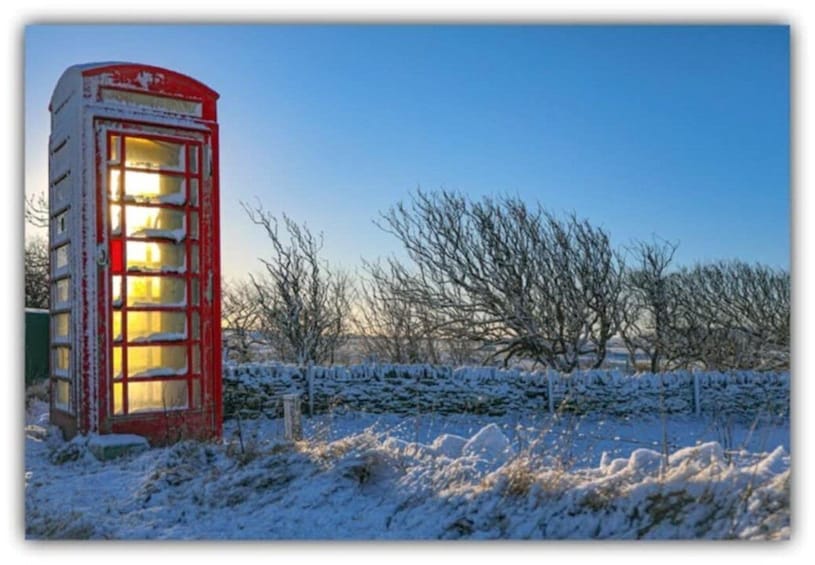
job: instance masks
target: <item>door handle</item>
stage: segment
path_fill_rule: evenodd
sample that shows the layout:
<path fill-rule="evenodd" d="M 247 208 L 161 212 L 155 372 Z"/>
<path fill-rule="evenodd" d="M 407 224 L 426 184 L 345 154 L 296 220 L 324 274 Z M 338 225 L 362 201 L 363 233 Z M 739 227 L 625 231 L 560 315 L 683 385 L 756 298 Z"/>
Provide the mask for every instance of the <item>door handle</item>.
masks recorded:
<path fill-rule="evenodd" d="M 104 244 L 100 244 L 97 248 L 97 254 L 96 261 L 98 266 L 102 268 L 107 267 L 109 263 L 109 259 L 108 256 L 107 251 Z"/>

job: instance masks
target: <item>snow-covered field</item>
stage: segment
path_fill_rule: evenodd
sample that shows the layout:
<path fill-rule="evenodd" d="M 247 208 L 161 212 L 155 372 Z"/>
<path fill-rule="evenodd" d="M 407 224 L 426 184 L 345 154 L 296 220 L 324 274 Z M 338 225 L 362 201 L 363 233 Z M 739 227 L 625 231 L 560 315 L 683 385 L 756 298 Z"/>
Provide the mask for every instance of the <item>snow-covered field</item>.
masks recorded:
<path fill-rule="evenodd" d="M 553 416 L 525 417 L 371 415 L 356 412 L 334 413 L 304 420 L 304 441 L 286 443 L 280 420 L 227 421 L 222 444 L 188 442 L 104 462 L 97 461 L 84 445 L 86 437 L 67 443 L 48 425 L 46 404 L 35 400 L 27 412 L 25 467 L 26 534 L 28 538 L 201 539 L 559 539 L 563 538 L 786 539 L 790 534 L 790 460 L 789 421 L 718 422 L 686 416 L 663 419 Z M 671 453 L 665 466 L 663 449 Z"/>

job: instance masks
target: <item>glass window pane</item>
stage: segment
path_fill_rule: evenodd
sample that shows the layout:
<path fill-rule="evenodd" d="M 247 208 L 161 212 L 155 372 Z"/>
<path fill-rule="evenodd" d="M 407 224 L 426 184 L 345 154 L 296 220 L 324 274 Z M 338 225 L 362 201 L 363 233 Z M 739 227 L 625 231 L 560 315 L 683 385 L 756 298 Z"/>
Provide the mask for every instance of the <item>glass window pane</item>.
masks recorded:
<path fill-rule="evenodd" d="M 112 339 L 117 342 L 123 340 L 122 333 L 122 315 L 121 311 L 115 310 L 112 313 Z"/>
<path fill-rule="evenodd" d="M 201 370 L 200 355 L 200 348 L 198 344 L 193 344 L 191 349 L 192 363 L 192 372 L 195 374 L 200 374 Z"/>
<path fill-rule="evenodd" d="M 197 179 L 190 179 L 190 204 L 193 206 L 198 206 L 199 202 L 199 183 Z"/>
<path fill-rule="evenodd" d="M 178 242 L 183 241 L 185 234 L 185 214 L 182 210 L 128 205 L 126 209 L 126 229 L 128 237 L 158 238 L 172 239 Z"/>
<path fill-rule="evenodd" d="M 54 231 L 56 236 L 59 237 L 65 234 L 67 230 L 67 218 L 68 212 L 67 210 L 54 217 L 53 222 Z"/>
<path fill-rule="evenodd" d="M 122 277 L 118 276 L 111 276 L 111 283 L 112 304 L 115 306 L 122 306 L 122 298 L 121 294 L 122 284 Z"/>
<path fill-rule="evenodd" d="M 199 272 L 199 246 L 196 244 L 192 244 L 190 254 L 191 252 L 191 270 L 194 274 Z"/>
<path fill-rule="evenodd" d="M 198 239 L 199 235 L 198 226 L 199 228 L 198 217 L 198 213 L 193 210 L 190 214 L 190 236 L 194 239 Z"/>
<path fill-rule="evenodd" d="M 116 380 L 121 380 L 123 376 L 122 361 L 123 358 L 122 353 L 122 347 L 118 346 L 113 348 L 112 359 L 112 368 L 113 378 Z"/>
<path fill-rule="evenodd" d="M 66 372 L 69 370 L 70 347 L 56 347 L 53 349 L 54 369 L 59 371 Z"/>
<path fill-rule="evenodd" d="M 186 305 L 185 283 L 184 279 L 172 277 L 142 276 L 127 276 L 127 306 L 182 306 Z"/>
<path fill-rule="evenodd" d="M 71 384 L 69 381 L 61 380 L 56 380 L 54 388 L 55 396 L 54 401 L 56 406 L 61 409 L 68 411 L 70 411 L 71 407 L 70 397 L 71 395 Z"/>
<path fill-rule="evenodd" d="M 181 273 L 185 271 L 185 246 L 181 244 L 157 242 L 127 241 L 126 246 L 126 254 L 127 262 L 126 267 L 128 271 Z"/>
<path fill-rule="evenodd" d="M 151 381 L 147 382 L 128 382 L 128 413 L 134 413 L 152 411 L 160 411 L 187 407 L 187 381 Z"/>
<path fill-rule="evenodd" d="M 128 341 L 135 342 L 182 340 L 186 338 L 186 314 L 182 312 L 171 312 L 151 311 L 147 312 L 137 311 L 129 311 L 127 318 L 127 329 Z"/>
<path fill-rule="evenodd" d="M 184 192 L 184 178 L 179 176 L 172 176 L 149 172 L 133 171 L 126 171 L 125 178 L 124 197 L 127 202 L 142 202 L 159 204 L 182 205 L 187 201 Z"/>
<path fill-rule="evenodd" d="M 192 339 L 196 340 L 200 338 L 200 320 L 198 311 L 193 311 L 191 315 L 191 329 Z"/>
<path fill-rule="evenodd" d="M 122 206 L 114 204 L 110 206 L 110 231 L 112 235 L 121 235 L 121 226 Z"/>
<path fill-rule="evenodd" d="M 109 161 L 112 163 L 118 163 L 120 158 L 120 143 L 121 139 L 119 135 L 114 135 L 110 137 L 109 156 Z"/>
<path fill-rule="evenodd" d="M 117 202 L 121 200 L 121 170 L 113 168 L 109 170 L 109 199 L 112 201 Z"/>
<path fill-rule="evenodd" d="M 204 146 L 202 149 L 202 173 L 208 176 L 211 172 L 211 166 L 210 162 L 211 156 L 211 150 L 209 146 Z"/>
<path fill-rule="evenodd" d="M 66 339 L 69 337 L 70 313 L 66 312 L 64 313 L 54 314 L 52 318 L 53 320 L 53 337 L 55 340 Z"/>
<path fill-rule="evenodd" d="M 113 383 L 113 393 L 114 415 L 123 415 L 123 385 L 121 382 Z"/>
<path fill-rule="evenodd" d="M 65 244 L 55 249 L 55 268 L 60 269 L 67 266 L 69 261 L 69 252 L 70 244 Z"/>
<path fill-rule="evenodd" d="M 191 173 L 198 173 L 198 148 L 195 146 L 189 146 L 190 156 L 190 166 L 189 168 Z"/>
<path fill-rule="evenodd" d="M 70 285 L 70 278 L 65 278 L 57 280 L 55 284 L 55 294 L 54 298 L 55 306 L 58 306 L 69 303 Z"/>
<path fill-rule="evenodd" d="M 74 185 L 69 179 L 71 178 L 70 172 L 67 172 L 61 176 L 54 182 L 53 186 L 54 204 L 56 208 L 66 202 L 70 195 L 71 190 Z"/>
<path fill-rule="evenodd" d="M 187 356 L 186 347 L 181 345 L 171 346 L 131 346 L 127 347 L 128 378 L 180 375 L 187 374 Z"/>
<path fill-rule="evenodd" d="M 180 113 L 193 115 L 198 117 L 202 117 L 202 102 L 194 100 L 188 100 L 165 96 L 157 96 L 141 92 L 102 87 L 100 90 L 102 100 L 130 105 L 144 106 L 172 113 Z"/>
<path fill-rule="evenodd" d="M 201 404 L 201 384 L 200 379 L 192 379 L 192 408 L 200 408 Z"/>
<path fill-rule="evenodd" d="M 125 143 L 126 166 L 151 169 L 160 169 L 181 171 L 185 170 L 185 145 L 157 140 L 127 137 Z"/>
<path fill-rule="evenodd" d="M 200 284 L 198 279 L 194 278 L 191 281 L 191 304 L 196 307 L 199 303 L 200 291 Z"/>

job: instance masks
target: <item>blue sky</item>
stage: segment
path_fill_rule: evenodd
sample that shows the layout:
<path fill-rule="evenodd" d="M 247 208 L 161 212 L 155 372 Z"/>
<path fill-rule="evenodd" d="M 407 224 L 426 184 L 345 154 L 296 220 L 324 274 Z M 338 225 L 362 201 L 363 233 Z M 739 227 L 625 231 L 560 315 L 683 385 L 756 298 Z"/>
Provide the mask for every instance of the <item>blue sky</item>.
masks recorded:
<path fill-rule="evenodd" d="M 790 260 L 789 29 L 784 26 L 687 27 L 613 26 L 305 26 L 301 25 L 145 26 L 28 26 L 25 35 L 25 188 L 30 194 L 47 186 L 48 98 L 63 69 L 73 64 L 96 61 L 135 61 L 169 68 L 194 76 L 220 93 L 223 274 L 231 278 L 259 269 L 257 257 L 265 255 L 262 232 L 248 223 L 238 201 L 259 199 L 274 213 L 284 212 L 326 235 L 325 257 L 351 270 L 361 261 L 399 252 L 398 242 L 372 224 L 379 214 L 418 188 L 458 190 L 475 198 L 489 194 L 513 194 L 558 213 L 573 211 L 608 229 L 617 246 L 654 234 L 680 243 L 679 263 L 736 257 L 789 268 Z"/>

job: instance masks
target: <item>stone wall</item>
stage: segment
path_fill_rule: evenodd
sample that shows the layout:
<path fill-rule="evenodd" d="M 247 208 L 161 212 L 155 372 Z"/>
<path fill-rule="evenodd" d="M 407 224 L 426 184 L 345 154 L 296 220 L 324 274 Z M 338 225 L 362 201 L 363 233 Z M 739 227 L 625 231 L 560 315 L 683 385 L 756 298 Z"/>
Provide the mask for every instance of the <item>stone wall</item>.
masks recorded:
<path fill-rule="evenodd" d="M 301 368 L 291 365 L 266 363 L 262 364 L 228 364 L 224 366 L 224 409 L 226 418 L 233 417 L 237 410 L 248 416 L 260 414 L 276 417 L 282 415 L 282 394 L 301 394 L 305 411 L 323 412 L 336 409 L 399 414 L 436 413 L 440 414 L 469 413 L 495 415 L 549 411 L 621 415 L 702 413 L 753 418 L 761 414 L 786 417 L 789 412 L 789 373 L 747 372 L 678 372 L 629 375 L 614 371 L 583 371 L 565 375 L 552 372 L 527 372 L 515 369 L 418 365 L 362 365 Z"/>

